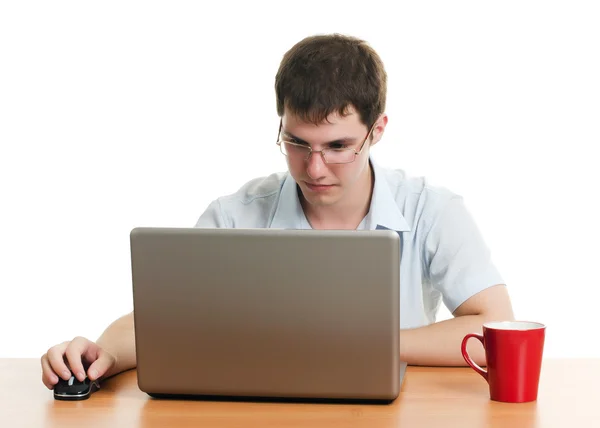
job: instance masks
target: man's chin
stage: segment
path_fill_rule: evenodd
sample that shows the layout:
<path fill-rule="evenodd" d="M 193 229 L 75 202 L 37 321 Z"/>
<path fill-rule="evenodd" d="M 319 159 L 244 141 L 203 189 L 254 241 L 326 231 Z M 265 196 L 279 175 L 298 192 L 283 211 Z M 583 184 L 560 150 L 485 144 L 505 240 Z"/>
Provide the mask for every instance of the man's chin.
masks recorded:
<path fill-rule="evenodd" d="M 302 195 L 305 201 L 311 205 L 316 206 L 324 206 L 333 205 L 338 199 L 336 196 L 331 194 L 315 193 L 302 189 Z"/>

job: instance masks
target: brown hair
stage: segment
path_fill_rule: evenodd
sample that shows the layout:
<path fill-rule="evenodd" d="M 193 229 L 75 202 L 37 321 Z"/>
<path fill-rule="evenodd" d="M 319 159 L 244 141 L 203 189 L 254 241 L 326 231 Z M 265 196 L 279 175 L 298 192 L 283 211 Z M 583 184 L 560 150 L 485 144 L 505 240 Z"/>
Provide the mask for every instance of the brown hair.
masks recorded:
<path fill-rule="evenodd" d="M 275 85 L 278 115 L 283 117 L 284 109 L 304 120 L 316 124 L 322 123 L 331 113 L 348 114 L 349 107 L 355 108 L 364 124 L 370 127 L 385 109 L 387 84 L 387 75 L 380 57 L 365 41 L 349 36 L 333 34 L 307 37 L 296 44 L 284 55 L 275 79 Z"/>

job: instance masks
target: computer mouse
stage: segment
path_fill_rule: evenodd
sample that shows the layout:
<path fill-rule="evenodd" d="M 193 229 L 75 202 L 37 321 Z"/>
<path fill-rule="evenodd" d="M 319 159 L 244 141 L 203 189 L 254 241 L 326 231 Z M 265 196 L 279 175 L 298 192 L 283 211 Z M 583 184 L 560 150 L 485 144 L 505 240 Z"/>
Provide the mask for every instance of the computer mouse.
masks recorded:
<path fill-rule="evenodd" d="M 79 381 L 75 376 L 71 376 L 71 378 L 67 381 L 59 377 L 59 382 L 54 387 L 54 398 L 58 400 L 86 400 L 94 392 L 99 389 L 99 385 L 97 381 L 91 381 L 86 377 L 83 382 Z"/>

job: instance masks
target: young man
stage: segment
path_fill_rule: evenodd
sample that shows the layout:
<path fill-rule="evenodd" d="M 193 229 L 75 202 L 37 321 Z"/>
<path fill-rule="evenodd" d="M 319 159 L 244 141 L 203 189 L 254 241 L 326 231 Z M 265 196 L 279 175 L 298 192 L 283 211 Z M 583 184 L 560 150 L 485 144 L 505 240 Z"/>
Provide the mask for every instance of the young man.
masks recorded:
<path fill-rule="evenodd" d="M 289 171 L 250 181 L 234 194 L 213 201 L 197 222 L 196 227 L 240 228 L 391 229 L 401 234 L 403 241 L 401 272 L 401 359 L 415 365 L 465 365 L 459 349 L 464 334 L 481 330 L 481 325 L 488 320 L 513 320 L 513 313 L 509 297 L 500 275 L 490 260 L 489 252 L 461 198 L 445 189 L 432 187 L 422 179 L 407 178 L 401 171 L 381 169 L 369 157 L 371 148 L 382 138 L 388 119 L 385 110 L 387 77 L 379 55 L 362 40 L 339 35 L 307 37 L 290 49 L 283 57 L 275 82 L 278 113 L 281 119 L 276 148 L 286 157 Z M 110 325 L 96 343 L 80 337 L 53 347 L 42 357 L 43 381 L 51 390 L 61 376 L 66 381 L 73 371 L 77 379 L 107 377 L 136 366 L 133 314 L 128 314 Z M 453 315 L 453 319 L 435 323 L 435 315 L 442 299 Z M 469 351 L 480 364 L 485 363 L 482 346 L 475 346 Z"/>

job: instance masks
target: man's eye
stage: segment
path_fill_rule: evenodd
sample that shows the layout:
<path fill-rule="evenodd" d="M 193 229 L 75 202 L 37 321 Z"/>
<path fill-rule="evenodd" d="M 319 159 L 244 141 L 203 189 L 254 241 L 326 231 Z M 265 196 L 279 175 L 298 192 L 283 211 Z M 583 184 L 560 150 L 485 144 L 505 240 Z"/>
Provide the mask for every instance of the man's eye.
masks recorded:
<path fill-rule="evenodd" d="M 332 149 L 346 149 L 348 146 L 346 144 L 340 143 L 336 143 L 329 145 L 329 148 Z"/>

